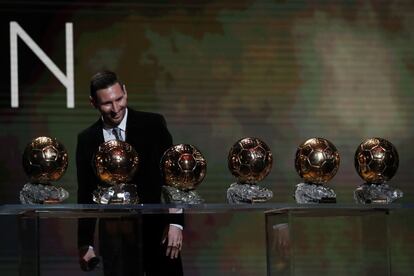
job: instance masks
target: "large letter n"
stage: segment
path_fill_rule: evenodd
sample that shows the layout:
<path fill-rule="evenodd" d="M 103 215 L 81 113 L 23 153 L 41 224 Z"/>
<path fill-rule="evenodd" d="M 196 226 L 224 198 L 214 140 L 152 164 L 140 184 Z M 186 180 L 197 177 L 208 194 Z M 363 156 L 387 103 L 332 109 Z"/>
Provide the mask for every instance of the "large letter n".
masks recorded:
<path fill-rule="evenodd" d="M 18 75 L 18 38 L 19 36 L 22 40 L 36 55 L 66 88 L 67 92 L 66 94 L 67 108 L 74 108 L 74 79 L 73 56 L 73 28 L 72 23 L 66 23 L 66 76 L 31 38 L 20 26 L 17 22 L 12 21 L 10 24 L 10 52 L 11 86 L 11 108 L 19 108 Z"/>

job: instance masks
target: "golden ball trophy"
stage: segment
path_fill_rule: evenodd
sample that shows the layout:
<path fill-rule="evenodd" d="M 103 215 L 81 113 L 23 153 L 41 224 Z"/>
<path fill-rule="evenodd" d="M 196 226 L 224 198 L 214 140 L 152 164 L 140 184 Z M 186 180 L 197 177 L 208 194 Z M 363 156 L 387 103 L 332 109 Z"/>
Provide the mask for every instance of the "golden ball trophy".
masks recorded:
<path fill-rule="evenodd" d="M 295 161 L 295 168 L 300 177 L 303 179 L 303 182 L 296 185 L 294 196 L 297 203 L 336 203 L 336 195 L 333 189 L 327 186 L 328 181 L 334 177 L 338 170 L 340 162 L 340 156 L 335 146 L 329 140 L 322 138 L 311 138 L 300 144 L 296 152 Z"/>
<path fill-rule="evenodd" d="M 399 165 L 399 158 L 397 150 L 392 143 L 382 138 L 370 138 L 363 141 L 358 147 L 355 154 L 354 164 L 358 174 L 365 182 L 354 191 L 354 198 L 357 203 L 367 204 L 372 203 L 380 203 L 385 204 L 390 203 L 404 196 L 401 190 L 393 188 L 386 184 L 396 173 Z"/>
<path fill-rule="evenodd" d="M 50 181 L 58 181 L 64 174 L 68 165 L 68 155 L 66 150 L 62 143 L 53 138 L 42 136 L 33 139 L 26 147 L 23 154 L 23 167 L 25 172 L 29 178 L 29 182 L 25 184 L 20 193 L 20 203 L 28 204 L 60 203 L 69 197 L 69 193 L 63 188 L 52 185 Z"/>
<path fill-rule="evenodd" d="M 196 187 L 202 182 L 206 174 L 207 164 L 202 154 L 195 146 L 188 144 L 179 144 L 171 147 L 164 152 L 160 165 L 165 184 L 162 188 L 162 192 L 164 200 L 167 203 L 199 204 L 204 202 L 200 195 L 195 191 Z"/>
<path fill-rule="evenodd" d="M 137 153 L 131 145 L 123 141 L 117 140 L 110 140 L 100 145 L 94 157 L 94 166 L 95 172 L 102 184 L 93 192 L 93 201 L 99 204 L 135 204 L 139 203 L 138 193 L 136 184 L 129 182 L 133 177 L 139 165 L 139 158 Z"/>
<path fill-rule="evenodd" d="M 273 192 L 266 188 L 256 184 L 261 181 L 270 173 L 273 161 L 273 157 L 269 147 L 261 140 L 257 138 L 247 137 L 236 142 L 231 148 L 228 155 L 228 167 L 230 171 L 236 178 L 237 182 L 231 184 L 227 191 L 227 199 L 228 203 L 254 203 L 265 202 L 273 197 Z"/>

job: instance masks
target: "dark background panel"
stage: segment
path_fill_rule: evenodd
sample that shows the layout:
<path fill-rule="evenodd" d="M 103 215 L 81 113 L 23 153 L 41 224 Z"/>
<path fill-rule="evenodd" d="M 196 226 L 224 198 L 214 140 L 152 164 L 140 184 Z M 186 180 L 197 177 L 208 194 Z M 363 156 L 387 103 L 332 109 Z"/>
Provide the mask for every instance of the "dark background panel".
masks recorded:
<path fill-rule="evenodd" d="M 362 182 L 354 170 L 354 153 L 360 142 L 368 137 L 383 137 L 395 144 L 400 156 L 400 168 L 389 184 L 404 191 L 403 204 L 413 201 L 412 147 L 413 93 L 413 4 L 409 1 L 256 1 L 0 1 L 0 76 L 2 85 L 0 89 L 1 154 L 0 159 L 0 204 L 18 203 L 18 192 L 28 180 L 21 167 L 21 156 L 26 145 L 32 138 L 42 135 L 55 137 L 65 145 L 69 154 L 69 168 L 57 184 L 71 192 L 67 203 L 76 203 L 75 145 L 77 133 L 96 120 L 98 114 L 88 103 L 89 78 L 99 69 L 115 70 L 126 84 L 130 105 L 136 109 L 163 113 L 176 143 L 192 143 L 201 150 L 208 162 L 208 174 L 197 190 L 207 203 L 225 203 L 225 191 L 234 180 L 227 168 L 227 154 L 234 142 L 245 136 L 259 137 L 269 145 L 274 155 L 273 170 L 261 185 L 274 190 L 273 202 L 291 203 L 295 184 L 301 181 L 293 166 L 294 154 L 298 145 L 309 137 L 325 137 L 335 144 L 341 154 L 341 166 L 329 185 L 336 191 L 339 203 L 353 203 L 352 191 Z M 18 39 L 19 108 L 10 108 L 10 21 L 16 21 L 64 73 L 65 71 L 65 22 L 73 23 L 75 109 L 66 108 L 66 90 L 29 48 Z M 186 259 L 205 264 L 214 257 L 200 245 L 189 250 Z M 216 267 L 204 268 L 219 275 L 240 264 L 240 258 Z M 404 264 L 402 271 L 409 271 L 406 243 L 412 244 L 403 238 L 399 258 Z M 56 244 L 69 252 L 74 252 L 71 243 L 56 239 Z M 54 226 L 65 234 L 70 228 L 54 221 Z M 223 224 L 217 224 L 217 231 L 231 231 Z M 244 241 L 246 233 L 235 233 L 238 240 Z M 243 219 L 235 217 L 233 222 L 243 224 Z M 410 222 L 401 228 L 409 229 Z M 245 249 L 233 249 L 239 253 Z M 206 219 L 205 226 L 212 222 Z"/>

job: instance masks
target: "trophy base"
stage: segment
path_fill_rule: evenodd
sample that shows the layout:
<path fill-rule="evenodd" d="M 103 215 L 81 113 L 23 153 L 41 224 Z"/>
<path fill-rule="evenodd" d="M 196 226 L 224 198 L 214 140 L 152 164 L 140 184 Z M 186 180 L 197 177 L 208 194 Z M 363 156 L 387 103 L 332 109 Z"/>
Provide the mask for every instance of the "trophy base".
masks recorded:
<path fill-rule="evenodd" d="M 401 190 L 392 188 L 385 184 L 376 184 L 364 183 L 357 188 L 354 192 L 354 198 L 356 203 L 363 204 L 387 204 L 391 203 L 396 200 L 403 197 L 403 193 Z"/>
<path fill-rule="evenodd" d="M 162 186 L 162 190 L 163 198 L 166 203 L 185 204 L 200 204 L 204 202 L 204 201 L 196 191 L 192 190 L 187 191 L 183 191 L 173 187 L 167 186 Z"/>
<path fill-rule="evenodd" d="M 113 186 L 109 187 L 100 187 L 93 192 L 93 201 L 99 204 L 139 204 L 139 199 L 136 184 L 127 184 L 121 183 L 123 184 L 117 184 Z"/>
<path fill-rule="evenodd" d="M 69 192 L 64 189 L 60 187 L 56 187 L 50 184 L 26 183 L 20 192 L 19 199 L 22 204 L 53 204 L 60 203 L 69 197 Z"/>
<path fill-rule="evenodd" d="M 306 183 L 297 183 L 294 196 L 296 203 L 300 204 L 319 203 L 336 203 L 336 195 L 333 189 L 328 187 L 321 184 L 317 185 L 318 184 Z"/>
<path fill-rule="evenodd" d="M 228 203 L 236 204 L 247 203 L 263 203 L 269 201 L 273 196 L 273 192 L 267 188 L 261 187 L 255 184 L 248 184 L 232 183 L 227 191 L 227 199 Z"/>

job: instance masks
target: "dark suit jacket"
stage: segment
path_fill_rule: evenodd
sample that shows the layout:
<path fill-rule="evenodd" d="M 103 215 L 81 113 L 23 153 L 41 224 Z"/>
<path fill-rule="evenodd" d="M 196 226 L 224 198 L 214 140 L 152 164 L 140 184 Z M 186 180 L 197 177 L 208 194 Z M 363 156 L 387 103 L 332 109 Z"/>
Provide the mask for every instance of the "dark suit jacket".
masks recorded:
<path fill-rule="evenodd" d="M 126 142 L 133 146 L 139 155 L 140 162 L 139 167 L 131 183 L 137 184 L 140 201 L 142 203 L 160 203 L 161 199 L 161 188 L 163 181 L 159 166 L 161 158 L 165 150 L 169 148 L 172 144 L 172 138 L 167 128 L 163 116 L 159 114 L 138 111 L 128 108 L 128 113 L 126 129 Z M 99 117 L 98 121 L 83 131 L 78 135 L 78 139 L 76 153 L 76 157 L 78 184 L 78 204 L 93 204 L 92 193 L 98 187 L 99 181 L 94 172 L 92 162 L 95 153 L 99 145 L 104 142 L 102 130 L 103 123 Z M 82 219 L 79 221 L 78 234 L 78 247 L 93 245 L 95 225 L 96 220 L 90 219 Z M 169 215 L 165 224 L 174 223 L 183 225 L 183 215 Z"/>

